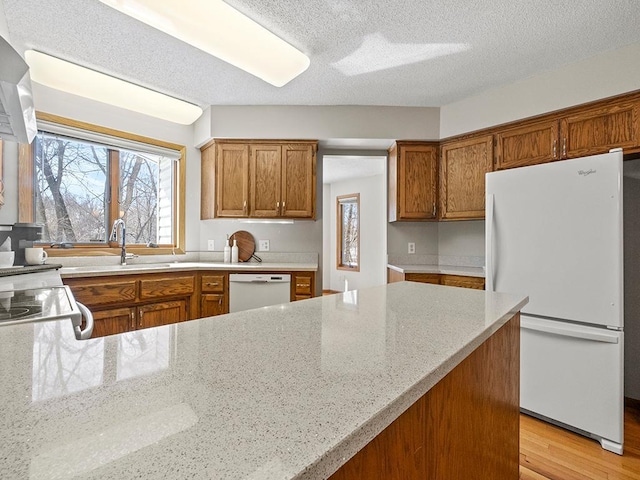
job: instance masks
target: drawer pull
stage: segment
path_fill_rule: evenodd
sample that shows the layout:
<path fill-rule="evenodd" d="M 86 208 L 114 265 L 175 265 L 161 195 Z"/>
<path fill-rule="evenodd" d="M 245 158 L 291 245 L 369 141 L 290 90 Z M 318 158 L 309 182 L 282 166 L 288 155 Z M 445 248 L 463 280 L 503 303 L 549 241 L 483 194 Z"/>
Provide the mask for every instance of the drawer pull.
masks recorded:
<path fill-rule="evenodd" d="M 297 283 L 296 286 L 299 287 L 306 287 L 310 286 L 310 284 L 304 283 Z"/>
<path fill-rule="evenodd" d="M 219 286 L 219 283 L 215 282 L 217 283 L 206 283 L 207 286 Z"/>

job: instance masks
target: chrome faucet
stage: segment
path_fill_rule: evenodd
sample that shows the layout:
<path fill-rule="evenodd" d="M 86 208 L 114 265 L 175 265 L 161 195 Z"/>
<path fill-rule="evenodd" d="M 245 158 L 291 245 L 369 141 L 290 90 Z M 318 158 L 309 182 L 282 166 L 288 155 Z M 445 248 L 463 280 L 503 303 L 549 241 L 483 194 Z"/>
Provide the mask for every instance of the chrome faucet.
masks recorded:
<path fill-rule="evenodd" d="M 121 218 L 119 218 L 114 221 L 110 237 L 110 241 L 117 242 L 118 240 L 118 232 L 119 226 L 121 231 L 121 265 L 126 265 L 127 254 L 126 253 L 126 242 L 125 238 L 126 232 L 126 228 L 124 220 Z"/>

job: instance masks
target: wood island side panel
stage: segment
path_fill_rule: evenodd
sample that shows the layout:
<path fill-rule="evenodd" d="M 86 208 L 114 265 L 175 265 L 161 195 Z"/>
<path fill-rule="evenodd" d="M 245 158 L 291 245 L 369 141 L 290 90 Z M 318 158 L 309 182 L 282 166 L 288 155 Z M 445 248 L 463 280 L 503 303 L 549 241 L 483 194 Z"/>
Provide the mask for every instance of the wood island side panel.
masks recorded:
<path fill-rule="evenodd" d="M 519 474 L 519 354 L 520 317 L 519 313 L 475 350 L 453 370 L 330 477 L 330 480 L 447 480 L 456 479 L 475 480 L 498 479 L 517 479 Z"/>

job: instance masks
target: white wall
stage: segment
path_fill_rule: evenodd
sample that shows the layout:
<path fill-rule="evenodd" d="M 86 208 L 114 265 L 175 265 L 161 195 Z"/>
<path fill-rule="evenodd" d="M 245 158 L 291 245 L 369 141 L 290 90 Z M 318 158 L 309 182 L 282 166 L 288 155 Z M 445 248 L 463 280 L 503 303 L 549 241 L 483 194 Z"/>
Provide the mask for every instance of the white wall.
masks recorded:
<path fill-rule="evenodd" d="M 440 118 L 439 108 L 413 107 L 355 106 L 212 106 L 198 121 L 196 127 L 197 135 L 195 144 L 201 144 L 212 138 L 268 138 L 301 139 L 418 139 L 431 140 L 439 138 Z"/>
<path fill-rule="evenodd" d="M 323 290 L 327 290 L 331 289 L 331 257 L 328 251 L 331 247 L 332 230 L 330 227 L 330 223 L 328 220 L 323 222 L 323 238 L 322 273 L 323 271 L 322 280 Z M 323 184 L 323 212 L 328 218 L 328 213 L 331 212 L 331 184 Z"/>
<path fill-rule="evenodd" d="M 640 42 L 612 51 L 606 52 L 552 71 L 545 72 L 508 85 L 504 85 L 441 107 L 440 116 L 440 133 L 442 138 L 520 119 L 639 89 L 640 87 Z"/>
<path fill-rule="evenodd" d="M 485 257 L 485 223 L 483 219 L 476 221 L 440 222 L 438 230 L 438 254 L 442 257 Z"/>
<path fill-rule="evenodd" d="M 640 179 L 625 176 L 623 188 L 624 200 L 624 319 L 625 342 L 624 346 L 625 364 L 625 396 L 640 400 L 640 214 Z"/>
<path fill-rule="evenodd" d="M 395 222 L 387 224 L 387 250 L 389 255 L 408 255 L 408 242 L 416 243 L 416 255 L 438 255 L 438 222 Z"/>
<path fill-rule="evenodd" d="M 324 271 L 323 284 L 325 276 L 329 278 L 329 289 L 344 291 L 344 279 L 348 280 L 349 290 L 384 284 L 386 283 L 386 206 L 386 175 L 377 175 L 358 179 L 330 184 L 330 198 L 327 207 L 330 213 L 325 212 L 328 225 L 330 244 L 324 249 L 325 257 L 329 256 L 329 275 Z M 360 193 L 360 272 L 341 271 L 336 268 L 337 229 L 336 222 L 336 197 L 340 195 Z"/>

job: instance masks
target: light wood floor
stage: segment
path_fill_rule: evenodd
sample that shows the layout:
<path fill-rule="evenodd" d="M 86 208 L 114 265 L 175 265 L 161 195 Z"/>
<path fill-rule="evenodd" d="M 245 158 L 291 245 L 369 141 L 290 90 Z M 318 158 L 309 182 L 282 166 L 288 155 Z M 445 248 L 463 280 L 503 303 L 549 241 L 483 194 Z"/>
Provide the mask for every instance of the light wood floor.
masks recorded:
<path fill-rule="evenodd" d="M 599 443 L 525 415 L 521 415 L 520 448 L 520 480 L 601 480 L 640 480 L 640 408 L 627 406 L 625 410 L 625 432 L 624 455 L 620 456 L 602 449 Z"/>

